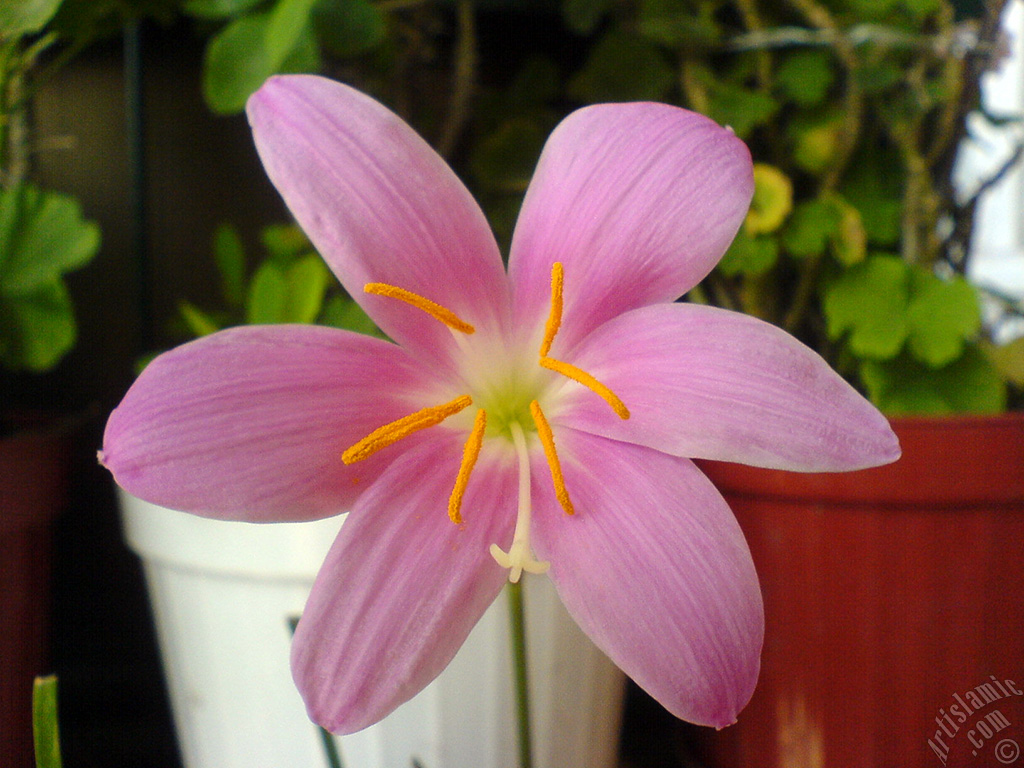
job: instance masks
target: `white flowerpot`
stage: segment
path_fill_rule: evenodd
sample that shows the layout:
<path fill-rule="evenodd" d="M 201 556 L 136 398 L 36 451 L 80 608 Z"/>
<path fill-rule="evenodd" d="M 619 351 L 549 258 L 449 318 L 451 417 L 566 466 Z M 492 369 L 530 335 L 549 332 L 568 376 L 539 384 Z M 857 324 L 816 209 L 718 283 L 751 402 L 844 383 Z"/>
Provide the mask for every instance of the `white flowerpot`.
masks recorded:
<path fill-rule="evenodd" d="M 159 507 L 121 493 L 126 541 L 143 561 L 180 746 L 186 768 L 329 768 L 322 732 L 309 721 L 289 671 L 290 620 L 300 615 L 317 571 L 342 522 L 342 517 L 312 523 L 259 525 L 208 520 Z M 501 596 L 486 613 L 448 669 L 424 691 L 380 723 L 353 735 L 333 739 L 345 768 L 512 768 L 518 763 L 506 600 Z M 525 585 L 536 768 L 610 768 L 616 764 L 624 677 L 590 642 L 567 615 L 547 578 L 533 577 Z"/>

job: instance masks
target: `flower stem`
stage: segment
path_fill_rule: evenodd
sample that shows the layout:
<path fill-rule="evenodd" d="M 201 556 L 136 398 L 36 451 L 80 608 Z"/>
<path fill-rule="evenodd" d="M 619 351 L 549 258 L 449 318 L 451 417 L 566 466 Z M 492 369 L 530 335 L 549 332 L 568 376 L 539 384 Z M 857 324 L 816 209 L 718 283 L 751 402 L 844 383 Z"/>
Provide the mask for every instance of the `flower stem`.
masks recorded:
<path fill-rule="evenodd" d="M 522 592 L 522 582 L 507 583 L 513 670 L 516 693 L 516 703 L 518 734 L 519 768 L 532 768 L 532 751 L 526 645 L 524 604 Z"/>

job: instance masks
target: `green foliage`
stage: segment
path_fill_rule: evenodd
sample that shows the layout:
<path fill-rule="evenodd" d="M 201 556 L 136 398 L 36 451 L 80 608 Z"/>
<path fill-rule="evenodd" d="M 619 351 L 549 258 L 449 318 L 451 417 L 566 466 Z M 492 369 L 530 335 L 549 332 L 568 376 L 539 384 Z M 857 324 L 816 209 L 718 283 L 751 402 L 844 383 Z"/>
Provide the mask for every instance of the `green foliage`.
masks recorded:
<path fill-rule="evenodd" d="M 702 93 L 702 99 L 707 101 L 704 112 L 722 125 L 728 126 L 741 138 L 748 138 L 755 129 L 768 123 L 780 108 L 780 104 L 774 96 L 749 86 L 744 83 L 721 77 L 711 68 L 704 66 L 692 66 L 691 73 L 695 85 Z"/>
<path fill-rule="evenodd" d="M 525 54 L 512 73 L 487 61 L 489 52 L 453 1 L 378 4 L 369 0 L 185 0 L 185 10 L 214 28 L 205 59 L 204 91 L 213 110 L 226 114 L 240 111 L 251 92 L 272 72 L 324 70 L 342 77 L 398 109 L 429 140 L 437 139 L 481 202 L 501 244 L 507 248 L 519 207 L 547 135 L 570 108 L 590 102 L 664 100 L 704 113 L 745 139 L 755 159 L 755 191 L 750 214 L 701 293 L 713 301 L 767 319 L 800 336 L 883 408 L 895 412 L 985 411 L 1004 401 L 1021 353 L 994 347 L 985 339 L 976 291 L 961 277 L 966 267 L 954 254 L 963 249 L 970 212 L 951 200 L 946 177 L 969 104 L 970 62 L 945 44 L 960 35 L 949 0 L 574 0 L 516 5 L 516 11 L 560 28 L 573 51 Z M 291 229 L 264 231 L 268 258 L 247 278 L 240 241 L 226 233 L 218 250 L 226 310 L 208 313 L 183 304 L 183 317 L 195 333 L 243 320 L 270 322 L 310 318 L 352 326 L 363 322 L 356 305 L 330 292 L 332 283 Z M 473 16 L 507 12 L 506 3 L 473 3 Z"/>
<path fill-rule="evenodd" d="M 7 36 L 11 37 L 37 33 L 46 25 L 57 12 L 62 0 L 4 0 L 0 5 L 0 36 Z"/>
<path fill-rule="evenodd" d="M 96 224 L 84 219 L 78 201 L 63 194 L 42 191 L 31 185 L 26 184 L 4 190 L 0 195 L 0 362 L 11 369 L 41 372 L 52 368 L 75 343 L 76 328 L 72 304 L 63 278 L 64 274 L 85 265 L 98 252 L 101 232 Z"/>
<path fill-rule="evenodd" d="M 279 73 L 317 72 L 320 67 L 322 51 L 341 57 L 358 56 L 377 47 L 385 40 L 386 24 L 383 12 L 366 0 L 275 0 L 270 4 L 257 0 L 191 0 L 184 5 L 185 11 L 201 18 L 223 20 L 225 24 L 209 41 L 204 58 L 203 95 L 213 112 L 228 115 L 242 111 L 248 98 L 271 75 Z"/>
<path fill-rule="evenodd" d="M 976 290 L 961 277 L 941 278 L 932 272 L 890 256 L 874 256 L 847 270 L 826 287 L 823 305 L 830 338 L 843 341 L 850 354 L 860 361 L 859 375 L 873 401 L 888 412 L 937 414 L 959 412 L 992 412 L 1004 409 L 1008 392 L 999 368 L 981 352 L 978 336 L 982 324 Z"/>
<path fill-rule="evenodd" d="M 325 52 L 337 57 L 346 58 L 359 56 L 373 50 L 385 42 L 388 29 L 386 18 L 383 11 L 367 0 L 332 0 L 328 3 L 322 0 L 313 7 L 312 20 L 317 39 Z"/>
<path fill-rule="evenodd" d="M 57 690 L 57 678 L 52 676 L 34 678 L 32 705 L 32 719 L 36 768 L 61 768 L 62 762 L 59 736 Z"/>
<path fill-rule="evenodd" d="M 824 102 L 835 81 L 835 72 L 833 68 L 832 55 L 829 51 L 818 49 L 798 49 L 784 54 L 776 74 L 776 84 L 781 96 L 804 108 L 814 107 Z"/>
<path fill-rule="evenodd" d="M 533 120 L 511 118 L 475 145 L 470 161 L 470 169 L 476 179 L 485 189 L 524 193 L 532 176 L 536 162 L 548 134 L 542 126 Z"/>
<path fill-rule="evenodd" d="M 273 12 L 240 16 L 229 24 L 211 40 L 207 48 L 204 63 L 203 95 L 213 111 L 223 114 L 233 114 L 242 110 L 248 97 L 270 76 L 279 72 L 315 71 L 319 61 L 308 20 L 308 8 L 297 6 L 290 0 L 282 0 Z"/>
<path fill-rule="evenodd" d="M 717 267 L 727 276 L 743 275 L 751 277 L 763 275 L 770 271 L 777 263 L 779 252 L 778 244 L 775 238 L 763 236 L 752 236 L 744 227 L 737 235 Z"/>
<path fill-rule="evenodd" d="M 604 35 L 595 45 L 583 66 L 568 82 L 567 91 L 570 97 L 581 102 L 652 100 L 660 100 L 666 97 L 674 79 L 672 70 L 662 52 L 647 40 L 623 30 L 613 30 Z"/>
<path fill-rule="evenodd" d="M 855 357 L 875 360 L 886 360 L 895 357 L 903 347 L 909 333 L 907 314 L 910 278 L 909 268 L 898 258 L 886 256 L 873 256 L 843 273 L 826 288 L 823 306 L 829 337 L 835 340 L 844 337 Z"/>
<path fill-rule="evenodd" d="M 566 26 L 573 31 L 582 35 L 588 35 L 594 32 L 600 22 L 612 8 L 615 0 L 562 0 L 562 13 Z"/>
<path fill-rule="evenodd" d="M 179 302 L 180 319 L 191 336 L 203 336 L 233 325 L 247 324 L 318 323 L 375 335 L 381 334 L 358 305 L 348 297 L 339 293 L 329 270 L 303 233 L 295 225 L 270 225 L 259 234 L 266 253 L 251 275 L 247 276 L 247 260 L 241 237 L 234 226 L 223 224 L 216 230 L 213 240 L 214 260 L 220 275 L 224 307 L 208 312 L 187 301 Z"/>
<path fill-rule="evenodd" d="M 970 348 L 953 362 L 938 369 L 928 367 L 906 354 L 889 361 L 866 360 L 860 366 L 860 376 L 872 400 L 884 411 L 893 415 L 916 414 L 943 415 L 959 413 L 997 413 L 1005 409 L 1007 400 L 1006 387 L 998 372 L 978 349 Z"/>
<path fill-rule="evenodd" d="M 918 269 L 912 273 L 912 286 L 911 299 L 907 309 L 907 318 L 910 331 L 908 338 L 909 350 L 913 358 L 932 368 L 940 368 L 956 360 L 963 355 L 967 343 L 976 337 L 981 329 L 981 317 L 977 294 L 972 286 L 964 278 L 956 277 L 946 281 L 927 271 Z"/>
<path fill-rule="evenodd" d="M 218 19 L 230 18 L 251 9 L 260 4 L 264 0 L 184 0 L 184 11 L 188 14 L 201 18 Z"/>

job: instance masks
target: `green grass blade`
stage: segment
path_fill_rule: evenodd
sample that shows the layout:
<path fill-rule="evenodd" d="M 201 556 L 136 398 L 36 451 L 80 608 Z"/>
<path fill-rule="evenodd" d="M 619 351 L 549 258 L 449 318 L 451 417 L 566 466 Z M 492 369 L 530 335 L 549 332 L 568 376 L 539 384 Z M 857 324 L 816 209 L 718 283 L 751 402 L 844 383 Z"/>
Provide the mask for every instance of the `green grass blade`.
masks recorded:
<path fill-rule="evenodd" d="M 36 768 L 61 768 L 62 764 L 59 740 L 57 696 L 57 676 L 47 676 L 35 678 L 33 693 L 33 728 L 36 762 Z"/>

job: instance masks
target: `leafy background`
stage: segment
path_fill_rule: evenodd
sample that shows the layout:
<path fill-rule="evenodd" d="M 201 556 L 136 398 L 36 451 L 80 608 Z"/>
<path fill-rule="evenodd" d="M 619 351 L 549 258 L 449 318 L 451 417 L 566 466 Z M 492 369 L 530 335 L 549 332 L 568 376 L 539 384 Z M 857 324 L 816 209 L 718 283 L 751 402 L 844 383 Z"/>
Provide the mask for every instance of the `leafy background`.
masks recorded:
<path fill-rule="evenodd" d="M 30 2 L 37 15 L 23 20 L 21 30 L 38 32 L 47 21 L 68 49 L 136 17 L 189 22 L 190 33 L 205 41 L 200 88 L 208 108 L 217 115 L 235 116 L 266 77 L 278 72 L 323 72 L 372 93 L 405 117 L 449 159 L 481 200 L 501 242 L 506 244 L 543 140 L 560 118 L 579 105 L 601 101 L 660 100 L 696 109 L 731 127 L 754 150 L 756 190 L 751 214 L 720 266 L 689 298 L 762 316 L 805 339 L 889 414 L 1001 411 L 1019 395 L 1024 341 L 997 349 L 993 327 L 982 324 L 982 302 L 999 316 L 1020 314 L 1020 301 L 981 293 L 965 280 L 974 199 L 955 202 L 950 176 L 966 113 L 977 106 L 977 80 L 998 47 L 994 24 L 1001 2 L 964 10 L 939 0 L 584 0 L 473 3 L 468 0 L 195 0 L 128 3 Z M 221 296 L 237 320 L 301 318 L 348 323 L 341 296 L 328 296 L 323 273 L 308 260 L 281 273 L 281 256 L 270 251 L 271 264 L 258 267 L 248 289 L 257 306 L 240 316 L 236 287 Z M 0 278 L 6 328 L 36 324 L 46 344 L 28 338 L 0 347 L 6 361 L 44 369 L 74 340 L 65 295 L 49 266 L 46 289 Z M 522 14 L 558 24 L 539 34 L 535 50 L 484 50 L 477 35 L 480 15 Z M 182 315 L 193 333 L 221 326 L 231 315 L 185 302 Z M 94 231 L 76 210 L 57 205 L 71 240 L 95 243 Z M 307 293 L 302 314 L 279 293 L 287 286 Z M 237 287 L 237 273 L 224 275 L 224 234 L 213 249 L 224 279 Z M 86 259 L 55 257 L 68 270 Z M 985 115 L 992 122 L 1019 120 L 1019 115 Z M 972 49 L 963 44 L 971 35 L 982 41 Z"/>
<path fill-rule="evenodd" d="M 362 323 L 301 234 L 288 225 L 279 200 L 258 165 L 239 105 L 270 71 L 319 71 L 371 92 L 410 121 L 449 160 L 480 200 L 505 245 L 543 140 L 562 116 L 586 102 L 652 97 L 705 111 L 743 135 L 755 154 L 757 188 L 753 210 L 718 271 L 688 298 L 752 312 L 797 332 L 889 412 L 987 411 L 1020 404 L 1020 344 L 994 347 L 990 312 L 1013 314 L 1014 304 L 966 284 L 963 252 L 971 204 L 952 205 L 947 172 L 978 71 L 988 64 L 991 48 L 963 51 L 957 43 L 972 31 L 985 40 L 996 5 L 956 9 L 939 2 L 760 0 L 504 0 L 322 0 L 314 3 L 229 0 L 14 0 L 0 3 L 0 137 L 0 348 L 3 406 L 17 399 L 71 409 L 98 403 L 80 445 L 74 507 L 58 528 L 55 667 L 61 676 L 64 735 L 69 765 L 172 766 L 175 749 L 165 711 L 138 565 L 123 549 L 110 484 L 93 459 L 104 415 L 129 385 L 137 355 L 234 322 L 301 319 L 350 326 Z M 141 37 L 146 241 L 132 238 L 133 189 L 124 172 L 133 151 L 124 145 L 122 35 L 125 28 Z M 646 766 L 679 765 L 677 756 L 649 757 L 679 725 L 648 710 L 625 729 Z M 19 123 L 32 139 L 18 148 L 19 110 L 30 102 L 32 120 Z M 1016 115 L 991 114 L 992 123 L 1020 120 Z"/>

